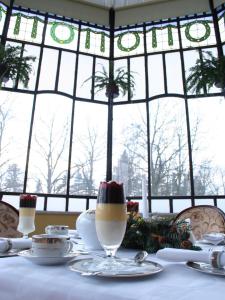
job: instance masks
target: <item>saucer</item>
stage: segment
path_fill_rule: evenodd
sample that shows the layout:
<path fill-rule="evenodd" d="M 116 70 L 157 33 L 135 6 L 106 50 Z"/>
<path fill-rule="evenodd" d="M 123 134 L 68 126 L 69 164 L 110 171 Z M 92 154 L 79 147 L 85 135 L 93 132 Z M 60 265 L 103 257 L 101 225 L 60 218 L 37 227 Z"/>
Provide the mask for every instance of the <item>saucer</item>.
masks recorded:
<path fill-rule="evenodd" d="M 40 265 L 55 265 L 64 264 L 81 254 L 78 252 L 73 252 L 73 251 L 69 253 L 64 256 L 56 257 L 44 257 L 36 256 L 32 254 L 31 249 L 27 250 L 26 250 L 18 252 L 18 255 L 25 258 L 33 263 Z"/>
<path fill-rule="evenodd" d="M 110 264 L 105 263 L 103 258 L 88 258 L 84 259 L 80 259 L 72 261 L 69 265 L 69 270 L 77 272 L 84 276 L 89 276 L 112 277 L 121 278 L 140 277 L 147 276 L 156 274 L 163 271 L 163 267 L 157 263 L 152 261 L 146 260 L 142 263 L 138 264 L 131 259 L 119 259 L 115 260 L 120 264 L 114 266 Z"/>

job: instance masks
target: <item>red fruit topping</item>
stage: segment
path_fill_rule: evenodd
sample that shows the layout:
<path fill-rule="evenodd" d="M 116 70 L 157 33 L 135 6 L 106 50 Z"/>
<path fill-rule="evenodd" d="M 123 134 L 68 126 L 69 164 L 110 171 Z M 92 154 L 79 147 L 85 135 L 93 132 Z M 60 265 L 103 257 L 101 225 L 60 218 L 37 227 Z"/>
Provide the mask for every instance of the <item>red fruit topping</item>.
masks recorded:
<path fill-rule="evenodd" d="M 119 183 L 115 181 L 110 181 L 108 182 L 104 181 L 100 183 L 100 188 L 106 188 L 104 189 L 109 188 L 116 188 L 121 189 L 121 188 L 123 185 L 123 183 Z"/>
<path fill-rule="evenodd" d="M 35 195 L 25 194 L 21 194 L 20 196 L 20 200 L 22 200 L 33 201 L 37 199 L 37 196 Z"/>

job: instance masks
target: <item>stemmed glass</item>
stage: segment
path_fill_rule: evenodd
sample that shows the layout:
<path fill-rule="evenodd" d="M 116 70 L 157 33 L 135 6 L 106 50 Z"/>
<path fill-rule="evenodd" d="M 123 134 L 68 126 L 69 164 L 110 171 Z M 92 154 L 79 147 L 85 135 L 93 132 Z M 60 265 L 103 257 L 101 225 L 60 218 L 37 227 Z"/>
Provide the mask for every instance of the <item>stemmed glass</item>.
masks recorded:
<path fill-rule="evenodd" d="M 35 218 L 36 204 L 37 196 L 35 195 L 21 194 L 20 197 L 19 216 L 19 223 L 17 228 L 22 234 L 23 232 L 23 238 L 28 238 L 28 234 L 34 231 L 35 230 L 35 226 L 34 222 Z"/>
<path fill-rule="evenodd" d="M 119 262 L 115 258 L 116 253 L 122 242 L 123 238 L 125 234 L 127 219 L 127 210 L 124 196 L 123 185 L 122 183 L 118 183 L 114 181 L 109 182 L 101 182 L 100 184 L 98 196 L 97 201 L 95 225 L 96 223 L 96 230 L 99 241 L 101 245 L 105 251 L 106 255 L 106 265 L 108 261 L 111 267 Z"/>

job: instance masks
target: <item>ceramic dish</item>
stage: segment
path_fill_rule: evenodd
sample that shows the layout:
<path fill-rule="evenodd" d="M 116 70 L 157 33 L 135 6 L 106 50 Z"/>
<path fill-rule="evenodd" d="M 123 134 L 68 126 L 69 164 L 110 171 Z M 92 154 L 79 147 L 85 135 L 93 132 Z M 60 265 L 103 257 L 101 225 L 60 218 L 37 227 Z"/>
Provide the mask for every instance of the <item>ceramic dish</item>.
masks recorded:
<path fill-rule="evenodd" d="M 188 267 L 194 270 L 198 270 L 197 271 L 213 275 L 216 275 L 225 276 L 225 268 L 214 268 L 210 265 L 205 263 L 193 262 L 188 262 L 186 263 L 187 267 Z"/>
<path fill-rule="evenodd" d="M 64 255 L 66 256 L 54 257 L 42 257 L 36 256 L 32 254 L 30 248 L 29 250 L 21 251 L 17 254 L 20 256 L 25 258 L 33 263 L 41 265 L 53 265 L 64 264 L 73 259 L 77 256 L 81 254 L 77 252 L 69 252 L 71 253 Z"/>
<path fill-rule="evenodd" d="M 105 269 L 101 267 L 101 263 L 102 259 L 86 258 L 88 259 L 82 259 L 71 262 L 69 266 L 70 270 L 77 272 L 85 276 L 91 276 L 93 275 L 103 277 L 139 277 L 152 275 L 160 272 L 164 269 L 160 264 L 147 260 L 140 264 L 135 263 L 134 260 L 128 259 L 123 259 L 119 260 L 120 266 L 119 268 Z"/>

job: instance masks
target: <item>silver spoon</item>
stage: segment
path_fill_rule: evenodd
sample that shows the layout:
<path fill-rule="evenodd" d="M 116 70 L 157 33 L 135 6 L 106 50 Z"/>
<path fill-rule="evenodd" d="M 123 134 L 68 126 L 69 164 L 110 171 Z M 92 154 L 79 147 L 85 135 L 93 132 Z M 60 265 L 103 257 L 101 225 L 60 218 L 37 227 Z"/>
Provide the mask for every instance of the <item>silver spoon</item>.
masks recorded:
<path fill-rule="evenodd" d="M 143 262 L 147 257 L 148 256 L 148 252 L 145 251 L 141 251 L 137 253 L 134 258 L 135 263 L 139 264 Z"/>

